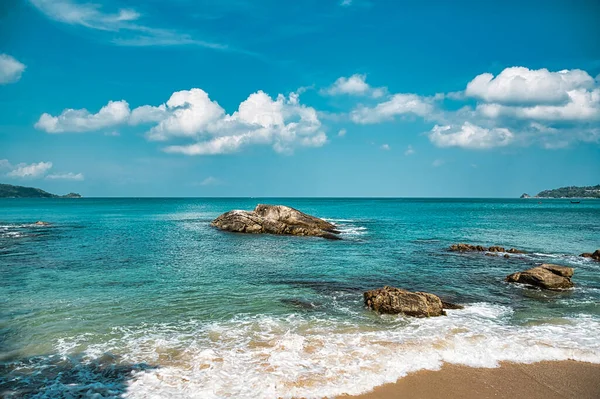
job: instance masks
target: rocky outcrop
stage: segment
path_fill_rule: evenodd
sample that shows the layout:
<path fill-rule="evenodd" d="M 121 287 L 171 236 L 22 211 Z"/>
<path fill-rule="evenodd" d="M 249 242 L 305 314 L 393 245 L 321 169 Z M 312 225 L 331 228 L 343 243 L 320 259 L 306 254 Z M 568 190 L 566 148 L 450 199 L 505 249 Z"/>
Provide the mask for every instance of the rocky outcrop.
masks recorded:
<path fill-rule="evenodd" d="M 550 290 L 561 290 L 571 288 L 575 285 L 570 281 L 574 273 L 574 268 L 550 264 L 543 264 L 540 266 L 536 267 L 520 272 L 512 274 L 506 277 L 505 281 L 513 283 L 519 283 Z"/>
<path fill-rule="evenodd" d="M 405 290 L 388 286 L 368 291 L 364 293 L 364 302 L 367 307 L 382 314 L 402 314 L 407 316 L 420 317 L 430 317 L 446 315 L 444 309 L 462 309 L 462 306 L 442 301 L 439 297 L 433 294 L 424 292 L 412 292 Z"/>
<path fill-rule="evenodd" d="M 486 247 L 479 245 L 474 245 L 462 243 L 454 244 L 449 247 L 449 251 L 460 252 L 483 252 L 494 253 L 503 252 L 515 254 L 524 254 L 525 252 L 514 248 L 506 249 L 500 246 L 494 246 Z"/>
<path fill-rule="evenodd" d="M 582 253 L 580 256 L 582 257 L 589 258 L 593 259 L 597 261 L 600 261 L 600 249 L 599 249 L 592 253 Z"/>
<path fill-rule="evenodd" d="M 339 232 L 332 223 L 303 213 L 293 208 L 280 205 L 271 205 L 259 204 L 253 211 L 235 210 L 230 211 L 223 214 L 211 222 L 211 225 L 225 231 L 256 234 L 263 233 L 285 235 L 310 236 L 314 236 L 332 239 L 340 239 Z"/>
<path fill-rule="evenodd" d="M 482 252 L 487 251 L 487 248 L 480 245 L 475 246 L 475 245 L 460 243 L 459 244 L 455 244 L 450 246 L 449 250 L 451 251 L 466 252 L 473 252 L 477 251 Z"/>
<path fill-rule="evenodd" d="M 524 193 L 519 197 L 522 199 L 527 199 L 532 197 L 526 193 Z"/>

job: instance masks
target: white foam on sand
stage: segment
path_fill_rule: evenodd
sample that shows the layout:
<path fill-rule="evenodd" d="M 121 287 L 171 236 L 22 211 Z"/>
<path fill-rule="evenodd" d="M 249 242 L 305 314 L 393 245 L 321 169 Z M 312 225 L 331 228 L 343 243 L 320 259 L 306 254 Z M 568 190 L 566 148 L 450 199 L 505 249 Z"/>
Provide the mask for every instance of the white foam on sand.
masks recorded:
<path fill-rule="evenodd" d="M 84 336 L 61 340 L 56 349 L 65 355 L 85 348 L 86 357 L 93 360 L 108 352 L 117 354 L 124 363 L 144 362 L 160 368 L 135 372 L 124 396 L 128 398 L 290 398 L 295 397 L 318 398 L 366 392 L 379 385 L 395 381 L 413 371 L 425 369 L 438 369 L 445 362 L 476 367 L 497 367 L 501 361 L 528 363 L 545 360 L 576 360 L 600 363 L 599 319 L 583 316 L 561 319 L 560 323 L 519 326 L 511 324 L 512 308 L 480 302 L 461 310 L 450 310 L 447 317 L 420 319 L 406 319 L 393 316 L 375 316 L 378 323 L 327 318 L 323 315 L 296 314 L 287 316 L 241 316 L 229 321 L 212 323 L 188 322 L 175 325 L 148 325 L 115 329 L 109 336 L 101 337 Z M 99 343 L 87 346 L 89 341 Z"/>

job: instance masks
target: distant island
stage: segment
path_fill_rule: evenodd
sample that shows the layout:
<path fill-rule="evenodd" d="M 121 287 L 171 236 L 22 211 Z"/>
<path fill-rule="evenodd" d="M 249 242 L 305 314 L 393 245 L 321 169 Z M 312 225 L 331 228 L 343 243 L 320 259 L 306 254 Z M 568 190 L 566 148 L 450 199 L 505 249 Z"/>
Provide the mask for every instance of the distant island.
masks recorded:
<path fill-rule="evenodd" d="M 525 193 L 519 197 L 523 199 L 526 198 L 600 198 L 600 184 L 595 186 L 587 186 L 579 187 L 575 186 L 563 187 L 557 189 L 547 190 L 542 191 L 533 197 Z"/>
<path fill-rule="evenodd" d="M 6 184 L 0 184 L 0 198 L 81 198 L 81 195 L 76 193 L 71 193 L 61 196 L 49 193 L 43 190 L 36 188 L 31 187 L 17 186 Z"/>

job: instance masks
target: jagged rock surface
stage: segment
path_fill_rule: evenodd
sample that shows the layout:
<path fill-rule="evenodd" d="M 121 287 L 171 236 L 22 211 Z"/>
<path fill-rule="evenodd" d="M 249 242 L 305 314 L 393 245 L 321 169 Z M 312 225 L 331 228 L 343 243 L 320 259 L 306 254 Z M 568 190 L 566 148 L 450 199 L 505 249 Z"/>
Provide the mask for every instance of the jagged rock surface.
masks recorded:
<path fill-rule="evenodd" d="M 550 264 L 543 264 L 540 266 L 536 267 L 520 272 L 514 273 L 506 277 L 505 281 L 515 283 L 520 283 L 545 289 L 554 290 L 561 290 L 571 288 L 575 285 L 570 281 L 574 273 L 574 268 Z"/>
<path fill-rule="evenodd" d="M 314 236 L 332 239 L 340 239 L 339 232 L 333 224 L 321 219 L 308 215 L 290 207 L 279 205 L 271 205 L 259 204 L 253 211 L 235 210 L 230 211 L 223 214 L 211 222 L 211 225 L 222 230 L 233 232 L 258 234 L 263 233 L 285 235 L 310 236 Z"/>

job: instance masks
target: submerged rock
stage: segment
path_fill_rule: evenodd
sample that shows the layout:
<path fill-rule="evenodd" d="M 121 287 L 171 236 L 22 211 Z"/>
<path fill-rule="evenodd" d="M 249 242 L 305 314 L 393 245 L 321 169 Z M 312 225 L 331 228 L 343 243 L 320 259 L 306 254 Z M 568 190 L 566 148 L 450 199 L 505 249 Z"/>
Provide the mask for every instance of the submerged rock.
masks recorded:
<path fill-rule="evenodd" d="M 408 316 L 421 317 L 428 317 L 445 315 L 443 303 L 439 297 L 433 294 L 422 292 L 412 292 L 397 288 L 386 286 L 385 287 L 368 291 L 364 293 L 364 302 L 367 307 L 379 313 L 388 314 L 403 314 Z"/>
<path fill-rule="evenodd" d="M 469 244 L 459 243 L 460 244 L 455 244 L 450 246 L 449 250 L 451 251 L 466 252 L 483 252 L 488 250 L 489 249 L 478 244 L 477 246 Z"/>
<path fill-rule="evenodd" d="M 524 254 L 527 252 L 519 250 L 518 250 L 514 248 L 512 248 L 506 251 L 506 252 L 514 254 Z"/>
<path fill-rule="evenodd" d="M 490 252 L 506 252 L 504 248 L 499 246 L 492 246 L 488 248 L 489 253 Z"/>
<path fill-rule="evenodd" d="M 505 281 L 513 283 L 520 283 L 551 290 L 561 290 L 571 288 L 575 285 L 570 281 L 574 273 L 574 268 L 550 264 L 543 264 L 540 266 L 536 267 L 520 272 L 514 273 L 506 277 Z"/>
<path fill-rule="evenodd" d="M 591 258 L 597 261 L 600 261 L 600 249 L 599 249 L 592 253 L 583 253 L 579 256 L 587 258 Z"/>
<path fill-rule="evenodd" d="M 50 225 L 50 223 L 43 221 L 38 221 L 34 223 L 37 226 L 46 226 Z"/>
<path fill-rule="evenodd" d="M 511 248 L 507 250 L 503 247 L 499 246 L 493 246 L 487 247 L 479 245 L 474 245 L 462 243 L 454 244 L 449 247 L 449 251 L 460 252 L 487 252 L 486 255 L 491 256 L 495 256 L 489 253 L 494 253 L 503 252 L 515 254 L 523 254 L 527 252 Z"/>
<path fill-rule="evenodd" d="M 256 234 L 263 233 L 285 235 L 314 236 L 332 239 L 340 239 L 339 232 L 332 223 L 303 213 L 293 208 L 280 205 L 270 205 L 260 204 L 252 211 L 235 210 L 224 213 L 210 223 L 211 225 L 225 231 Z"/>

